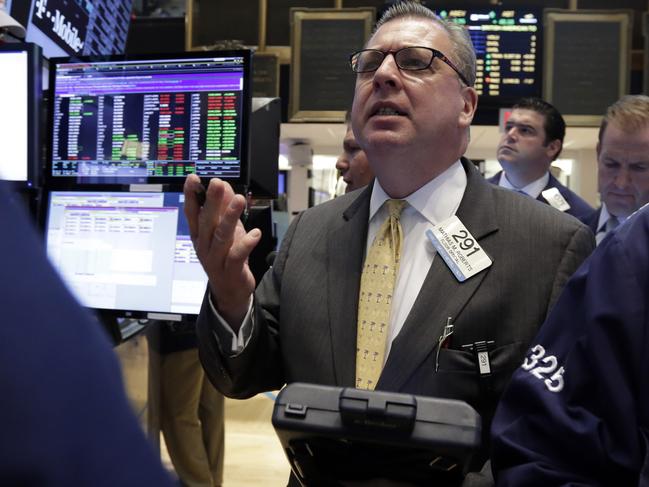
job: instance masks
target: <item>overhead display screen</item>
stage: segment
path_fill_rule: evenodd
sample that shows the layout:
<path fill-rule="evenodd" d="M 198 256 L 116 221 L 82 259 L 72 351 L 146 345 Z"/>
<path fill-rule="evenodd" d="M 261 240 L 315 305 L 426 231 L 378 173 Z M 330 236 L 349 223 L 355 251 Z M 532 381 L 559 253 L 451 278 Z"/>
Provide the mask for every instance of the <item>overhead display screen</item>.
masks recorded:
<path fill-rule="evenodd" d="M 436 9 L 435 11 L 440 17 L 464 26 L 469 30 L 476 53 L 477 61 L 477 77 L 475 87 L 481 98 L 481 103 L 507 105 L 522 97 L 541 95 L 542 84 L 541 63 L 542 30 L 541 11 L 537 9 L 471 8 L 473 9 Z"/>

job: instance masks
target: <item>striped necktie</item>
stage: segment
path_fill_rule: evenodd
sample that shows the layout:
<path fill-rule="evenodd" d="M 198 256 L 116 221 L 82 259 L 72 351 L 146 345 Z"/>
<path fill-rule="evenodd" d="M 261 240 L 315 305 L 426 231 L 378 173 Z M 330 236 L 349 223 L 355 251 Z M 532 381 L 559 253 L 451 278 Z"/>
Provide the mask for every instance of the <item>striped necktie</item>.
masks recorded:
<path fill-rule="evenodd" d="M 399 265 L 401 248 L 403 243 L 403 233 L 400 221 L 401 212 L 406 204 L 405 200 L 391 200 L 385 201 L 390 215 L 382 224 L 368 252 L 362 272 L 359 298 L 357 330 L 356 381 L 356 388 L 374 390 L 382 369 L 387 343 L 392 296 Z"/>

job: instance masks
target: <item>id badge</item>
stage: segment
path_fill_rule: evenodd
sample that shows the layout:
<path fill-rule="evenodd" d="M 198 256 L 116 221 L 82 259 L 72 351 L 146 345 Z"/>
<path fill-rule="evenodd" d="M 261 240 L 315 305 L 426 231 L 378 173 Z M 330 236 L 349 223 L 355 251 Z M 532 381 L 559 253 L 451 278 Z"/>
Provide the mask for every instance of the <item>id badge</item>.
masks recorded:
<path fill-rule="evenodd" d="M 492 265 L 492 261 L 490 258 L 463 224 L 455 215 L 425 232 L 427 237 L 458 280 L 462 282 Z"/>

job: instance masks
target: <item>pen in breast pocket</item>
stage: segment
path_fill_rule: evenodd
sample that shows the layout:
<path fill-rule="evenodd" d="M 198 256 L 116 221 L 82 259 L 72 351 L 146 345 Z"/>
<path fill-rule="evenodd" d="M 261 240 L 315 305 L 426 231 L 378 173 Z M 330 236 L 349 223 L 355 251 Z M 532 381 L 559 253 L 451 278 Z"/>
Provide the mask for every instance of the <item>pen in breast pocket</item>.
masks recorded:
<path fill-rule="evenodd" d="M 454 326 L 451 322 L 453 317 L 448 316 L 447 321 L 442 333 L 438 340 L 438 344 L 436 354 L 435 372 L 437 372 L 439 367 L 439 354 L 441 348 L 448 348 L 450 344 L 450 338 L 453 333 Z"/>

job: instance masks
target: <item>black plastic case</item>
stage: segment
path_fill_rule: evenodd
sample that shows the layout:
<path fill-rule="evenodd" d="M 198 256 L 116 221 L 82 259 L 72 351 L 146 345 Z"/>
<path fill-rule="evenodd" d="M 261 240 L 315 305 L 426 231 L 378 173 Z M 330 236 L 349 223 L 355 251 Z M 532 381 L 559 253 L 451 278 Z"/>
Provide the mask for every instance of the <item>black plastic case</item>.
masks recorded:
<path fill-rule="evenodd" d="M 465 402 L 404 394 L 297 383 L 292 383 L 280 392 L 275 403 L 272 422 L 295 475 L 304 486 L 327 486 L 344 485 L 343 481 L 353 481 L 375 479 L 389 479 L 400 485 L 458 485 L 466 472 L 473 452 L 481 445 L 481 420 L 479 414 Z"/>

